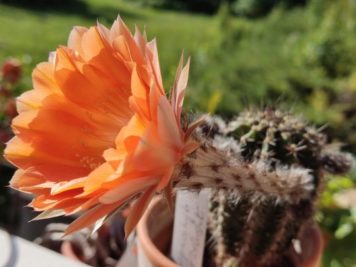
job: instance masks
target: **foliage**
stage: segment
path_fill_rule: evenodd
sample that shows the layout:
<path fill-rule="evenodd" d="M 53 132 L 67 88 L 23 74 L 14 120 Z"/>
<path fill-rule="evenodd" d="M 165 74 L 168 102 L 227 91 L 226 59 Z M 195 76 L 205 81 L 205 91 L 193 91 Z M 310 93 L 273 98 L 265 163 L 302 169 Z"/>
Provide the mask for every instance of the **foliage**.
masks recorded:
<path fill-rule="evenodd" d="M 231 13 L 239 16 L 256 17 L 263 16 L 267 14 L 275 7 L 279 5 L 289 8 L 295 6 L 300 5 L 304 5 L 306 2 L 306 0 L 266 0 L 262 1 L 258 0 L 135 0 L 144 5 L 162 8 L 166 8 L 180 10 L 187 10 L 193 12 L 205 13 L 210 14 L 217 13 L 219 8 L 224 4 L 229 4 L 231 7 Z"/>
<path fill-rule="evenodd" d="M 215 13 L 218 9 L 223 0 L 137 0 L 135 1 L 145 6 L 149 6 L 159 8 L 171 9 L 176 10 L 186 10 L 194 12 L 202 13 L 206 13 L 210 14 Z"/>
<path fill-rule="evenodd" d="M 353 249 L 349 250 L 344 248 L 349 246 L 353 248 L 356 241 L 356 188 L 355 169 L 351 176 L 343 176 L 329 177 L 325 186 L 326 190 L 322 193 L 319 205 L 319 211 L 316 216 L 316 218 L 326 234 L 328 244 L 324 258 L 325 266 L 338 266 L 336 267 L 352 266 L 356 262 L 356 258 Z"/>
<path fill-rule="evenodd" d="M 356 128 L 355 109 L 352 103 L 356 98 L 355 76 L 356 64 L 356 29 L 354 21 L 356 14 L 355 6 L 349 1 L 323 1 L 313 0 L 304 8 L 300 8 L 288 11 L 282 8 L 275 8 L 268 17 L 257 20 L 233 18 L 225 9 L 220 11 L 217 22 L 220 33 L 208 49 L 195 58 L 191 80 L 197 96 L 192 99 L 195 105 L 199 105 L 201 109 L 207 109 L 206 104 L 215 91 L 221 90 L 221 101 L 217 108 L 217 113 L 228 115 L 233 114 L 243 109 L 247 105 L 275 105 L 280 102 L 296 111 L 302 111 L 311 120 L 321 126 L 328 122 L 327 131 L 334 137 L 348 144 L 350 149 L 356 153 L 356 137 L 353 132 Z M 199 94 L 200 100 L 196 101 Z"/>

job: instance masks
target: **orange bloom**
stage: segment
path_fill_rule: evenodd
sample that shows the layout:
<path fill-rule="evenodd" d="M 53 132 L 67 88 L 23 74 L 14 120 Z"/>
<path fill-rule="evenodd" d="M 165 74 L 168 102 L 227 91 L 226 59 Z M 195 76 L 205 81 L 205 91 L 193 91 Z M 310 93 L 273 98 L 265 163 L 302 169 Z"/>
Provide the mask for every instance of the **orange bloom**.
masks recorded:
<path fill-rule="evenodd" d="M 5 157 L 19 168 L 12 179 L 11 186 L 22 191 L 32 193 L 35 197 L 29 206 L 43 213 L 37 218 L 45 218 L 84 211 L 86 212 L 68 227 L 67 234 L 93 224 L 99 219 L 109 215 L 133 198 L 139 197 L 131 209 L 126 226 L 126 234 L 130 233 L 137 223 L 155 192 L 165 191 L 169 196 L 171 185 L 171 178 L 173 170 L 182 157 L 193 150 L 196 146 L 189 138 L 190 129 L 183 131 L 180 120 L 183 100 L 188 78 L 189 64 L 182 68 L 182 60 L 178 70 L 170 101 L 167 98 L 163 88 L 155 39 L 150 42 L 137 30 L 133 36 L 119 17 L 110 29 L 99 24 L 92 28 L 75 27 L 70 34 L 67 48 L 64 45 L 51 54 L 49 61 L 38 65 L 33 72 L 33 81 L 34 89 L 23 94 L 17 101 L 18 115 L 13 121 L 13 129 L 16 136 L 9 142 L 5 151 Z"/>

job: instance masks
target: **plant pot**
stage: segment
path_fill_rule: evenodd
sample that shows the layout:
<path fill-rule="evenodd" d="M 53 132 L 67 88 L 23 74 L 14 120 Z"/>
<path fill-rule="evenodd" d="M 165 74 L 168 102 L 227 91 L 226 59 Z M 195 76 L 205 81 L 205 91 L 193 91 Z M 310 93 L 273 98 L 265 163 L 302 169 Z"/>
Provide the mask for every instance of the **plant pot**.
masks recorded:
<path fill-rule="evenodd" d="M 138 267 L 179 267 L 173 260 L 168 257 L 171 241 L 173 225 L 173 216 L 167 205 L 165 200 L 161 198 L 156 198 L 148 208 L 140 221 L 137 228 L 138 248 Z M 314 223 L 301 231 L 300 235 L 301 239 L 301 254 L 295 253 L 292 248 L 289 254 L 293 262 L 295 262 L 297 267 L 319 267 L 324 246 L 323 238 L 319 228 Z"/>
<path fill-rule="evenodd" d="M 290 256 L 296 264 L 296 266 L 305 267 L 317 267 L 321 266 L 322 254 L 326 244 L 324 235 L 321 233 L 320 229 L 317 225 L 313 223 L 313 224 L 307 226 L 302 229 L 299 235 L 300 244 L 302 249 L 302 253 L 298 254 L 291 248 Z"/>
<path fill-rule="evenodd" d="M 171 240 L 173 224 L 173 220 L 172 211 L 170 211 L 165 201 L 161 198 L 155 198 L 150 205 L 141 219 L 137 227 L 138 245 L 138 267 L 150 266 L 157 267 L 178 267 L 178 265 L 171 260 L 167 255 L 169 252 Z"/>

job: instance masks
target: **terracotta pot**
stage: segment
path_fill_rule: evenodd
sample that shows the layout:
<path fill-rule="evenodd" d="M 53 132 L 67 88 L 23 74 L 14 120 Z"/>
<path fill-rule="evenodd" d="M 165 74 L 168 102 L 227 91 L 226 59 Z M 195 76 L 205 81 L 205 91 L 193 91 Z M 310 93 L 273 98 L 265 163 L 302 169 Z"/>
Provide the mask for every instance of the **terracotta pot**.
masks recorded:
<path fill-rule="evenodd" d="M 171 241 L 173 221 L 172 213 L 164 200 L 160 198 L 156 198 L 151 204 L 144 214 L 137 227 L 138 247 L 138 267 L 179 267 L 173 260 L 168 257 Z M 324 246 L 323 237 L 318 227 L 314 224 L 301 231 L 301 239 L 302 253 L 299 255 L 291 249 L 290 256 L 297 267 L 319 267 Z"/>
<path fill-rule="evenodd" d="M 301 243 L 302 253 L 298 254 L 291 249 L 290 257 L 292 258 L 296 266 L 305 267 L 317 267 L 321 266 L 322 253 L 325 247 L 325 241 L 324 237 L 319 228 L 316 224 L 311 224 L 300 231 L 299 238 Z"/>
<path fill-rule="evenodd" d="M 157 267 L 177 267 L 179 266 L 166 256 L 169 252 L 171 240 L 173 221 L 172 213 L 164 200 L 160 198 L 155 198 L 152 202 L 141 219 L 137 227 L 138 245 L 138 267 L 150 266 Z"/>

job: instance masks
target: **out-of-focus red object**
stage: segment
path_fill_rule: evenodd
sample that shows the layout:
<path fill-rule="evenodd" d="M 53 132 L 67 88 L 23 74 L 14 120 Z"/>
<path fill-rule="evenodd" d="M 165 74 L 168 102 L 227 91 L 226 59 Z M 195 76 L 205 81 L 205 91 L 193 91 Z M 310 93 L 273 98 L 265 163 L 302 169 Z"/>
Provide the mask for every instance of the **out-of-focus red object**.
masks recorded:
<path fill-rule="evenodd" d="M 5 86 L 0 85 L 0 97 L 4 97 L 6 98 L 11 96 L 11 94 L 10 90 L 5 87 Z"/>
<path fill-rule="evenodd" d="M 14 84 L 18 82 L 20 78 L 22 73 L 21 64 L 18 60 L 14 59 L 9 59 L 4 62 L 1 69 L 3 80 L 4 80 L 12 84 Z"/>
<path fill-rule="evenodd" d="M 4 143 L 3 144 L 7 142 L 11 139 L 12 136 L 8 131 L 0 129 L 0 143 Z"/>
<path fill-rule="evenodd" d="M 4 108 L 4 112 L 8 117 L 12 119 L 13 118 L 17 115 L 16 100 L 13 98 L 9 99 L 6 103 Z"/>

